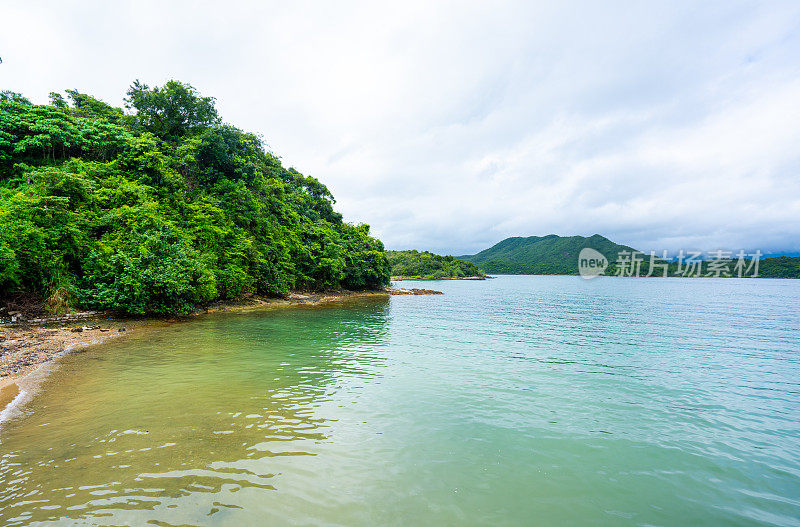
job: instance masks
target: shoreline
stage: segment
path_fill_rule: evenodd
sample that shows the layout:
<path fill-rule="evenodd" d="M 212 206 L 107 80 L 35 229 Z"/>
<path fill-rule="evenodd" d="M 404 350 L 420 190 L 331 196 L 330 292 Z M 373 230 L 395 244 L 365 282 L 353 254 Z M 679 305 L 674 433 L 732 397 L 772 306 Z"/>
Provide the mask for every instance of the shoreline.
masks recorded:
<path fill-rule="evenodd" d="M 72 351 L 102 344 L 114 338 L 119 338 L 146 327 L 185 322 L 207 314 L 244 312 L 262 309 L 308 305 L 312 306 L 330 303 L 352 298 L 376 296 L 443 294 L 438 291 L 423 289 L 388 288 L 383 290 L 365 291 L 293 292 L 285 298 L 274 298 L 254 296 L 241 299 L 213 304 L 207 308 L 185 316 L 133 318 L 99 312 L 95 317 L 65 320 L 64 316 L 0 325 L 0 424 L 7 413 L 27 393 L 20 384 L 43 366 Z"/>

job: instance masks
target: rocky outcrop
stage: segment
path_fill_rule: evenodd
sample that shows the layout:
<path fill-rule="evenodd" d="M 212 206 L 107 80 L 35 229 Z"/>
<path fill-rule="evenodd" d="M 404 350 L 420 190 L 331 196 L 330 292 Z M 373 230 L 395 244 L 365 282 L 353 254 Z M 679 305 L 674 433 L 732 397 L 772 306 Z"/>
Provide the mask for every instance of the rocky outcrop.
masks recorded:
<path fill-rule="evenodd" d="M 387 289 L 387 292 L 391 295 L 440 295 L 444 292 L 434 290 L 415 288 L 408 289 L 402 288 L 396 288 L 394 289 Z"/>

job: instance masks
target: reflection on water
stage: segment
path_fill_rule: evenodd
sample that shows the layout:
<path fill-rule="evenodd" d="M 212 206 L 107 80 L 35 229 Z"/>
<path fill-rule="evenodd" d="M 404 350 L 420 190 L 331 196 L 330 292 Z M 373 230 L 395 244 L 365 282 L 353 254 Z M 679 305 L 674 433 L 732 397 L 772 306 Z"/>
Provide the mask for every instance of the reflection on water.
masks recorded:
<path fill-rule="evenodd" d="M 210 316 L 66 357 L 26 408 L 27 413 L 0 427 L 0 525 L 590 525 L 800 525 L 800 280 L 627 279 L 543 277 L 501 277 L 485 282 L 439 282 L 446 295 L 356 300 L 346 305 Z"/>

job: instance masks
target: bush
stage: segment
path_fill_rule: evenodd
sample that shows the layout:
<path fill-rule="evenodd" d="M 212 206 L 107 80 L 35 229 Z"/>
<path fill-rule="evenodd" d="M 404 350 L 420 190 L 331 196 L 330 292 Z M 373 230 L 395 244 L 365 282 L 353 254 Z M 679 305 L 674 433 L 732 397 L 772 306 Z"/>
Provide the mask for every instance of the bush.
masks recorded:
<path fill-rule="evenodd" d="M 98 261 L 95 269 L 86 276 L 86 286 L 82 292 L 85 303 L 101 309 L 119 309 L 134 314 L 154 313 L 158 314 L 179 313 L 190 313 L 196 306 L 213 299 L 216 295 L 213 274 L 199 262 L 196 252 L 180 239 L 173 228 L 167 227 L 161 230 L 142 234 L 134 233 L 124 249 L 113 251 L 107 261 Z"/>

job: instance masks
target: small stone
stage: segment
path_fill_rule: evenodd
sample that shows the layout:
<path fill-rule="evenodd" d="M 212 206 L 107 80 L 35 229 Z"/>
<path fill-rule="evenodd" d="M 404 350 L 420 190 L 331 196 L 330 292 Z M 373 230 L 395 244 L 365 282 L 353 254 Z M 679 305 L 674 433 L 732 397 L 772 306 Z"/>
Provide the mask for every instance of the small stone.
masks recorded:
<path fill-rule="evenodd" d="M 71 332 L 81 332 L 83 331 L 83 327 L 76 327 L 71 329 Z"/>
<path fill-rule="evenodd" d="M 126 330 L 126 328 L 124 327 L 120 327 L 118 331 L 121 332 L 125 332 Z"/>

